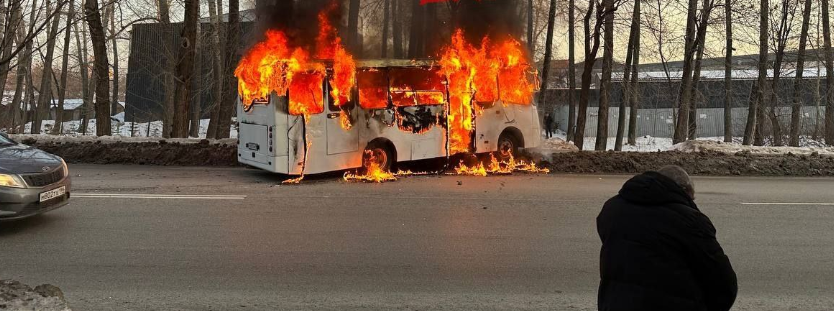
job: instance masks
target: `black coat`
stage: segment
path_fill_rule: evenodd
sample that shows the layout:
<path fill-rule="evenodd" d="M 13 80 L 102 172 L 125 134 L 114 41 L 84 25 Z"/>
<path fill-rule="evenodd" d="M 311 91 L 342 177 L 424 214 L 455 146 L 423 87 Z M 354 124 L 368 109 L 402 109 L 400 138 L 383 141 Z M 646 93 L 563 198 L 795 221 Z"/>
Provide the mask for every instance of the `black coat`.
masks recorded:
<path fill-rule="evenodd" d="M 597 229 L 603 244 L 600 256 L 601 281 L 598 295 L 599 311 L 649 311 L 653 310 L 672 311 L 706 311 L 729 310 L 735 301 L 737 290 L 737 280 L 728 258 L 716 239 L 716 231 L 708 217 L 701 213 L 694 202 L 679 185 L 669 178 L 654 172 L 649 172 L 630 179 L 615 197 L 606 202 L 597 219 Z"/>

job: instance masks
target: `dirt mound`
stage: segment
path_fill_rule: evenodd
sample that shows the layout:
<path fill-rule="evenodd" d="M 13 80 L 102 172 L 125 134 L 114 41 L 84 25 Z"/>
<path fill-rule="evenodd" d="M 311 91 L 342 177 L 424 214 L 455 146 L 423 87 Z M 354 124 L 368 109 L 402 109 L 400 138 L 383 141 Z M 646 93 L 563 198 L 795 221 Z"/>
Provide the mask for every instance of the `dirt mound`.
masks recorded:
<path fill-rule="evenodd" d="M 554 153 L 550 162 L 544 164 L 555 173 L 589 173 L 612 174 L 634 174 L 658 168 L 665 165 L 678 165 L 695 175 L 710 175 L 717 176 L 740 175 L 775 176 L 834 176 L 834 157 L 822 156 L 818 154 L 804 155 L 758 155 L 747 152 L 742 152 L 731 154 L 713 151 L 691 152 L 671 151 L 667 152 L 643 153 L 617 152 L 582 152 Z"/>
<path fill-rule="evenodd" d="M 33 289 L 26 285 L 16 281 L 8 280 L 0 280 L 0 310 L 20 310 L 59 311 L 71 311 L 61 290 L 57 287 L 47 284 L 37 286 Z"/>
<path fill-rule="evenodd" d="M 212 141 L 206 140 L 174 141 L 163 140 L 153 141 L 119 141 L 85 140 L 80 141 L 40 139 L 31 137 L 27 137 L 19 141 L 24 144 L 29 145 L 60 156 L 70 163 L 115 164 L 161 165 L 170 166 L 238 166 L 236 143 L 229 141 Z"/>

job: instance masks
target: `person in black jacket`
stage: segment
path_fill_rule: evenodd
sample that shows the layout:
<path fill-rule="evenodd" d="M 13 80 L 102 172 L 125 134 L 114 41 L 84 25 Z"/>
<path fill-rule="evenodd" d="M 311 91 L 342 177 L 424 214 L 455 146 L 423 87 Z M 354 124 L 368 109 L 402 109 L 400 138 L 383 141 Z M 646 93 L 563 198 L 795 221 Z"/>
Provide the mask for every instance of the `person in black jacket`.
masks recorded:
<path fill-rule="evenodd" d="M 735 300 L 737 292 L 737 279 L 730 262 L 716 239 L 716 230 L 708 217 L 700 211 L 694 201 L 694 185 L 686 172 L 678 166 L 666 166 L 655 172 L 648 172 L 634 177 L 625 183 L 618 195 L 606 202 L 597 218 L 597 229 L 602 242 L 600 261 L 601 282 L 599 287 L 598 306 L 600 311 L 649 311 L 653 310 L 674 311 L 707 311 L 730 310 Z"/>
<path fill-rule="evenodd" d="M 546 138 L 552 138 L 554 132 L 553 127 L 554 120 L 550 113 L 546 113 L 545 115 L 544 122 L 546 133 Z"/>

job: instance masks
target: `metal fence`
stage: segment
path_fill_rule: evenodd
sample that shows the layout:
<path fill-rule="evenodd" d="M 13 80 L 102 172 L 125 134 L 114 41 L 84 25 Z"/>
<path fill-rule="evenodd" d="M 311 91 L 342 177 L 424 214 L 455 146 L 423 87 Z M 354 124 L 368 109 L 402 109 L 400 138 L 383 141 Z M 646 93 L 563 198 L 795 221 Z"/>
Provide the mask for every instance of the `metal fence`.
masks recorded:
<path fill-rule="evenodd" d="M 637 136 L 665 137 L 673 137 L 677 109 L 663 108 L 661 109 L 638 109 L 637 122 Z M 697 137 L 724 137 L 724 108 L 703 108 L 697 110 Z M 801 109 L 800 120 L 800 135 L 812 136 L 816 133 L 821 135 L 824 124 L 825 107 L 805 106 Z M 732 108 L 732 126 L 733 136 L 739 137 L 743 136 L 748 114 L 748 108 Z M 588 107 L 585 137 L 591 137 L 596 136 L 599 111 L 597 107 Z M 791 107 L 778 107 L 776 113 L 784 134 L 789 134 L 791 111 Z M 555 108 L 554 118 L 560 130 L 566 131 L 568 122 L 568 107 L 563 104 Z M 608 121 L 609 137 L 616 135 L 619 115 L 619 108 L 610 108 Z M 766 133 L 770 133 L 770 119 L 765 122 Z M 625 109 L 626 121 L 629 117 L 630 109 Z"/>

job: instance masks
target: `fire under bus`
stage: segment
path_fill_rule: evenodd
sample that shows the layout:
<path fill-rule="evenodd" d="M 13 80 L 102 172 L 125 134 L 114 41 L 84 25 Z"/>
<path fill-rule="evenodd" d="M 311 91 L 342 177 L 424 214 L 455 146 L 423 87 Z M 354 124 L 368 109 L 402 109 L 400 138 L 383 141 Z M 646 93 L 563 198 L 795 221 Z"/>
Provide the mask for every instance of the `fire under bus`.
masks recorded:
<path fill-rule="evenodd" d="M 508 158 L 522 148 L 539 147 L 541 134 L 537 108 L 532 96 L 522 96 L 524 102 L 510 102 L 500 97 L 519 98 L 518 96 L 497 96 L 489 101 L 479 101 L 474 91 L 466 96 L 450 96 L 450 86 L 437 61 L 393 60 L 364 60 L 356 62 L 356 85 L 350 92 L 349 101 L 337 106 L 331 94 L 332 63 L 321 62 L 326 68 L 321 87 L 307 88 L 297 94 L 291 92 L 301 88 L 288 88 L 286 94 L 271 93 L 267 98 L 256 99 L 249 103 L 243 103 L 238 98 L 237 111 L 239 126 L 238 158 L 241 163 L 272 172 L 291 175 L 315 174 L 366 167 L 372 162 L 382 170 L 390 171 L 401 162 L 447 157 L 460 153 L 495 153 L 500 157 Z M 290 110 L 295 97 L 317 101 L 318 107 L 299 112 Z M 511 81 L 495 76 L 495 90 L 500 90 L 502 86 L 518 85 L 519 81 Z M 535 84 L 535 73 L 523 74 L 526 84 Z"/>

